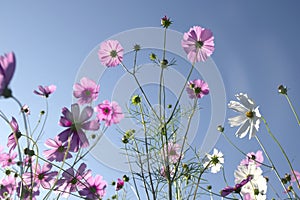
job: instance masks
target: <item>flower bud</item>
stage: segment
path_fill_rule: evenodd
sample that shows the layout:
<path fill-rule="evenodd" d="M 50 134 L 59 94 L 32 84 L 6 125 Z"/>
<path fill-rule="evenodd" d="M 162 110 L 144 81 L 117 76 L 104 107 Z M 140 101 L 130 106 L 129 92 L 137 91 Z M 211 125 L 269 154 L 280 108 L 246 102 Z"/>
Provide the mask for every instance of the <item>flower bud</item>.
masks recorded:
<path fill-rule="evenodd" d="M 133 105 L 139 105 L 137 104 L 141 103 L 141 97 L 138 95 L 134 95 L 131 100 L 131 101 Z"/>
<path fill-rule="evenodd" d="M 165 59 L 160 62 L 162 68 L 167 68 L 168 66 L 168 60 Z"/>
<path fill-rule="evenodd" d="M 150 60 L 155 61 L 157 59 L 156 54 L 152 53 L 151 53 L 149 57 L 150 57 Z"/>
<path fill-rule="evenodd" d="M 166 16 L 165 15 L 162 19 L 161 17 L 161 24 L 164 28 L 168 28 L 172 23 L 172 21 L 170 20 L 171 19 Z"/>
<path fill-rule="evenodd" d="M 223 131 L 224 133 L 224 127 L 220 125 L 217 127 L 217 130 L 222 133 Z"/>
<path fill-rule="evenodd" d="M 281 84 L 278 88 L 278 91 L 280 94 L 287 95 L 287 87 L 286 87 L 282 85 Z"/>
<path fill-rule="evenodd" d="M 133 51 L 137 51 L 141 50 L 141 46 L 137 44 L 135 44 L 133 49 L 135 50 Z"/>

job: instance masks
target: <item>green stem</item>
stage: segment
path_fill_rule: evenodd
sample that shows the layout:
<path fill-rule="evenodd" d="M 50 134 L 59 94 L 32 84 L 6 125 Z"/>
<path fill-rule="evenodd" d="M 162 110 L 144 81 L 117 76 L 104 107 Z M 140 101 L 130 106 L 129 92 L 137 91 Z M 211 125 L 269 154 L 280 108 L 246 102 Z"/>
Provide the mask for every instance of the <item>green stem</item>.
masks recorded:
<path fill-rule="evenodd" d="M 293 113 L 297 121 L 298 125 L 300 125 L 300 121 L 298 116 L 292 103 L 291 102 L 291 101 L 287 94 L 283 95 L 285 96 Z"/>
<path fill-rule="evenodd" d="M 289 197 L 290 199 L 291 197 L 283 183 L 282 184 L 281 178 L 278 171 L 277 170 L 274 164 L 269 155 L 264 146 L 261 142 L 257 136 L 255 136 L 256 139 L 262 149 L 265 154 L 271 165 L 273 170 L 274 170 L 275 174 L 278 179 L 278 180 L 281 184 L 285 191 Z"/>
<path fill-rule="evenodd" d="M 266 127 L 269 134 L 278 146 L 280 149 L 286 160 L 287 161 L 290 168 L 296 180 L 298 187 L 299 189 L 300 187 L 299 180 L 298 180 L 293 168 L 291 163 L 286 153 L 281 145 L 277 139 L 271 131 L 265 119 L 265 118 L 262 117 L 262 119 Z"/>

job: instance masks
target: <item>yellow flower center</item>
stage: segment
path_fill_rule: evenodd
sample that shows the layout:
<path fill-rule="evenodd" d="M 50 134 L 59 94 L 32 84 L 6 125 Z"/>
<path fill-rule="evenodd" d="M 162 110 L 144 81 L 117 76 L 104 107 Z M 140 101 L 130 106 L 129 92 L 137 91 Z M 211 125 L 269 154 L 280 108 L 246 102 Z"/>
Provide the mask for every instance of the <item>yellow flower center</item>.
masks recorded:
<path fill-rule="evenodd" d="M 246 111 L 246 115 L 248 118 L 252 118 L 254 116 L 254 112 L 252 111 L 248 111 L 247 113 Z"/>

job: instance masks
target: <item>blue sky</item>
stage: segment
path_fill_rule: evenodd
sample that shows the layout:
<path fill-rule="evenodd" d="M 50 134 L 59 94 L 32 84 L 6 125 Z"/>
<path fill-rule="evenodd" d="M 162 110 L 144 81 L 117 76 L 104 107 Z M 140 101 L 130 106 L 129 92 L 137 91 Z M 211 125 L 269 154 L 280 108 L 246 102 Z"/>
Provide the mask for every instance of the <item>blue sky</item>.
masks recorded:
<path fill-rule="evenodd" d="M 159 27 L 162 15 L 168 15 L 174 22 L 171 28 L 182 33 L 188 31 L 191 26 L 198 25 L 211 29 L 214 33 L 216 49 L 212 57 L 223 79 L 226 95 L 226 102 L 233 99 L 235 94 L 241 92 L 248 93 L 260 106 L 261 113 L 267 120 L 274 133 L 288 153 L 296 169 L 300 170 L 299 159 L 297 148 L 299 137 L 299 127 L 284 97 L 277 93 L 277 86 L 284 83 L 289 89 L 289 93 L 297 112 L 300 108 L 298 89 L 300 82 L 299 76 L 300 30 L 297 21 L 300 17 L 299 8 L 300 4 L 297 0 L 285 1 L 236 1 L 232 0 L 220 1 L 179 1 L 175 3 L 170 1 L 139 1 L 135 0 L 126 2 L 104 1 L 50 1 L 35 1 L 26 2 L 10 1 L 1 1 L 0 12 L 1 25 L 0 44 L 0 54 L 13 50 L 17 58 L 17 67 L 15 75 L 10 85 L 14 93 L 22 102 L 31 105 L 32 113 L 31 120 L 35 120 L 39 111 L 44 105 L 40 98 L 32 95 L 32 91 L 40 84 L 45 85 L 53 84 L 57 85 L 57 91 L 49 100 L 50 114 L 49 121 L 44 132 L 49 138 L 62 130 L 57 124 L 62 107 L 69 107 L 72 102 L 72 95 L 71 90 L 81 65 L 90 52 L 104 40 L 121 32 L 136 28 L 149 27 Z M 243 157 L 221 137 L 216 145 L 225 155 L 225 166 L 229 180 L 233 183 L 233 171 Z M 274 162 L 279 164 L 278 168 L 282 174 L 289 171 L 275 144 L 267 135 L 266 127 L 262 126 L 258 134 L 274 157 Z M 225 123 L 226 133 L 234 142 L 243 146 L 245 152 L 259 150 L 256 142 L 245 138 L 241 140 L 233 136 L 236 129 L 232 129 Z M 108 183 L 118 172 L 106 168 L 91 157 L 86 162 L 92 166 L 102 166 L 98 173 L 107 174 Z M 1 99 L 0 106 L 1 110 L 13 110 L 14 103 Z M 217 183 L 216 191 L 220 190 L 223 184 Z M 227 110 L 227 116 L 234 116 L 233 112 Z"/>

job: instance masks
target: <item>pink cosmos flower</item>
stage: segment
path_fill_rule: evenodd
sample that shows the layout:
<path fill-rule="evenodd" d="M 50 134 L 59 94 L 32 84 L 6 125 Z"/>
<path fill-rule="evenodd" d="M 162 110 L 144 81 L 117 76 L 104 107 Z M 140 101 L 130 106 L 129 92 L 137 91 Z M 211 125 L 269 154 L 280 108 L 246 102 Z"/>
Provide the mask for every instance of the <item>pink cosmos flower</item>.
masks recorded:
<path fill-rule="evenodd" d="M 70 193 L 75 192 L 86 187 L 87 184 L 84 182 L 90 178 L 91 176 L 91 170 L 86 170 L 87 165 L 83 163 L 82 163 L 77 170 L 74 171 L 74 168 L 70 168 L 66 170 L 62 173 L 62 178 L 57 181 L 56 186 L 57 184 L 56 190 L 60 192 L 61 192 L 63 197 L 68 198 L 70 194 Z"/>
<path fill-rule="evenodd" d="M 72 151 L 77 152 L 80 147 L 85 148 L 89 146 L 89 143 L 85 133 L 84 130 L 92 130 L 94 131 L 99 129 L 100 125 L 97 119 L 92 120 L 88 120 L 93 116 L 93 108 L 89 106 L 84 107 L 84 108 L 80 113 L 80 108 L 78 104 L 77 103 L 71 105 L 71 111 L 65 107 L 62 110 L 63 117 L 62 115 L 58 124 L 64 127 L 67 127 L 67 129 L 61 132 L 58 136 L 59 140 L 63 143 L 67 142 L 68 138 L 71 137 L 71 142 L 70 151 Z"/>
<path fill-rule="evenodd" d="M 98 94 L 100 89 L 100 86 L 95 83 L 94 81 L 89 79 L 85 77 L 83 77 L 82 79 L 81 77 L 80 83 L 76 83 L 73 87 L 73 94 L 75 98 L 78 98 L 78 102 L 80 105 L 85 104 L 91 103 L 94 100 L 98 98 Z"/>
<path fill-rule="evenodd" d="M 237 184 L 233 187 L 228 186 L 221 190 L 221 196 L 224 197 L 225 197 L 230 194 L 234 192 L 237 193 L 239 193 L 242 187 L 249 182 L 252 178 L 252 176 L 248 176 L 247 178 L 242 180 L 241 182 Z"/>
<path fill-rule="evenodd" d="M 7 97 L 11 96 L 11 91 L 7 94 L 3 94 L 6 92 L 8 85 L 10 82 L 13 76 L 15 70 L 16 64 L 15 56 L 13 52 L 10 52 L 10 53 L 3 55 L 5 56 L 0 55 L 0 96 L 2 96 L 2 95 Z"/>
<path fill-rule="evenodd" d="M 116 185 L 116 189 L 114 190 L 118 191 L 121 190 L 124 186 L 124 180 L 123 180 L 119 178 L 118 179 Z"/>
<path fill-rule="evenodd" d="M 1 180 L 0 195 L 1 199 L 8 199 L 9 196 L 12 196 L 16 189 L 16 181 L 14 176 L 10 175 L 11 176 L 6 176 L 5 178 Z"/>
<path fill-rule="evenodd" d="M 16 148 L 17 144 L 17 140 L 21 137 L 21 133 L 20 133 L 18 124 L 15 118 L 13 116 L 11 121 L 10 124 L 10 125 L 13 131 L 8 137 L 7 147 L 8 147 L 10 152 Z"/>
<path fill-rule="evenodd" d="M 214 49 L 214 38 L 212 32 L 208 29 L 203 28 L 199 26 L 194 26 L 186 33 L 184 33 L 182 42 L 181 43 L 184 50 L 187 54 L 187 56 L 191 63 L 199 62 L 200 61 L 204 61 L 213 53 Z"/>
<path fill-rule="evenodd" d="M 64 157 L 68 146 L 68 142 L 62 143 L 59 139 L 57 135 L 54 139 L 55 140 L 51 139 L 46 140 L 45 145 L 46 146 L 52 149 L 46 150 L 43 153 L 46 159 L 50 161 L 55 161 L 60 162 L 64 160 Z M 73 156 L 69 153 L 71 152 L 68 152 L 66 158 L 67 159 L 71 158 Z"/>
<path fill-rule="evenodd" d="M 114 67 L 118 65 L 122 62 L 123 58 L 123 54 L 124 50 L 120 43 L 116 40 L 109 40 L 104 42 L 100 45 L 100 48 L 98 54 L 99 58 L 102 64 L 108 67 Z"/>
<path fill-rule="evenodd" d="M 79 191 L 79 194 L 83 196 L 87 199 L 99 199 L 103 198 L 106 193 L 106 189 L 107 185 L 106 181 L 102 180 L 102 176 L 98 175 L 96 175 L 94 179 L 94 177 L 89 177 L 87 180 L 87 182 L 88 186 Z"/>
<path fill-rule="evenodd" d="M 41 185 L 42 187 L 46 189 L 50 189 L 53 182 L 58 172 L 54 171 L 50 171 L 52 167 L 53 166 L 49 163 L 45 163 L 41 169 L 41 167 L 39 163 L 36 168 L 33 172 L 34 173 L 27 172 L 22 175 L 24 182 L 27 185 L 31 185 L 31 184 L 33 180 L 37 188 Z M 35 166 L 34 164 L 33 166 Z"/>
<path fill-rule="evenodd" d="M 291 181 L 292 183 L 297 181 L 295 180 L 297 179 L 300 183 L 300 172 L 299 172 L 295 170 L 294 171 L 294 172 L 296 176 L 296 178 L 294 175 L 292 171 L 291 174 Z"/>
<path fill-rule="evenodd" d="M 186 90 L 188 94 L 191 99 L 200 98 L 201 98 L 205 95 L 208 95 L 209 93 L 209 88 L 207 83 L 202 80 L 198 79 L 196 79 L 192 81 L 189 81 L 187 85 Z"/>
<path fill-rule="evenodd" d="M 47 98 L 48 98 L 50 94 L 51 94 L 56 90 L 56 86 L 54 85 L 44 86 L 44 87 L 40 85 L 39 87 L 38 85 L 38 87 L 40 91 L 34 90 L 34 93 L 38 95 L 43 96 Z"/>
<path fill-rule="evenodd" d="M 109 126 L 113 123 L 116 124 L 120 122 L 120 120 L 124 118 L 124 115 L 121 108 L 118 104 L 118 103 L 113 101 L 111 102 L 107 100 L 106 100 L 99 104 L 93 109 L 99 114 L 97 114 L 97 118 L 101 121 L 105 121 L 105 126 Z"/>
<path fill-rule="evenodd" d="M 17 156 L 17 153 L 15 152 L 10 152 L 8 153 L 4 153 L 0 154 L 0 159 L 1 165 L 2 167 L 6 167 L 16 164 L 16 161 L 14 160 Z"/>
<path fill-rule="evenodd" d="M 166 146 L 164 147 L 162 152 L 161 153 L 164 159 L 165 156 L 166 160 L 168 157 L 168 162 L 171 163 L 177 163 L 180 158 L 181 146 L 179 144 L 171 142 L 169 142 L 167 148 Z"/>
<path fill-rule="evenodd" d="M 240 165 L 246 165 L 246 166 L 250 164 L 251 163 L 255 163 L 257 167 L 261 166 L 261 162 L 262 164 L 264 160 L 263 156 L 263 152 L 260 150 L 259 149 L 256 153 L 252 152 L 251 152 L 247 154 L 247 158 L 242 160 L 240 163 Z"/>
<path fill-rule="evenodd" d="M 26 115 L 30 115 L 30 110 L 28 105 L 24 104 L 21 109 L 21 112 L 25 113 Z"/>

